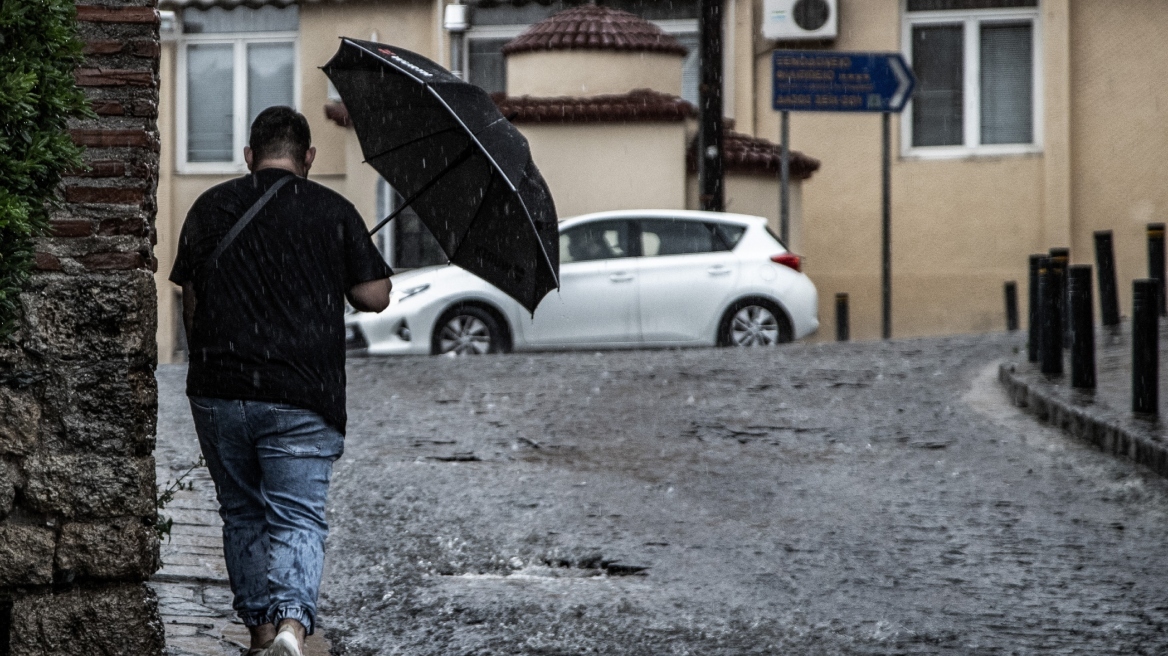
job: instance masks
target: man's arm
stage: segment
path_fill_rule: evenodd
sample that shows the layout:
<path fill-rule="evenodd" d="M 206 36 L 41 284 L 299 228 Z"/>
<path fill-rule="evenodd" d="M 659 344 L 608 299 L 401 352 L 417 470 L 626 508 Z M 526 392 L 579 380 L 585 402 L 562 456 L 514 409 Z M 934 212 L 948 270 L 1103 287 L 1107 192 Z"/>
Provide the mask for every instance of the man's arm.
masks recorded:
<path fill-rule="evenodd" d="M 190 344 L 193 331 L 193 321 L 196 305 L 196 295 L 192 284 L 187 283 L 182 286 L 183 322 L 188 345 Z"/>
<path fill-rule="evenodd" d="M 359 311 L 368 312 L 380 312 L 389 306 L 389 295 L 391 288 L 391 282 L 387 277 L 357 284 L 348 290 L 346 295 L 351 305 Z"/>

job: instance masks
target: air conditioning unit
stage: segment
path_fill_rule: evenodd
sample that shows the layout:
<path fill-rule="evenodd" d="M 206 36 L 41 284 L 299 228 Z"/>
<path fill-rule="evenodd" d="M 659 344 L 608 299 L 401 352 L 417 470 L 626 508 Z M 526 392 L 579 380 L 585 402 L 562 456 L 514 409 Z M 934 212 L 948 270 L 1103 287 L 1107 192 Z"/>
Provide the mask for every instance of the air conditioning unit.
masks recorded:
<path fill-rule="evenodd" d="M 762 33 L 765 39 L 781 41 L 808 40 L 824 40 L 835 39 L 838 35 L 838 0 L 764 0 L 762 26 Z"/>

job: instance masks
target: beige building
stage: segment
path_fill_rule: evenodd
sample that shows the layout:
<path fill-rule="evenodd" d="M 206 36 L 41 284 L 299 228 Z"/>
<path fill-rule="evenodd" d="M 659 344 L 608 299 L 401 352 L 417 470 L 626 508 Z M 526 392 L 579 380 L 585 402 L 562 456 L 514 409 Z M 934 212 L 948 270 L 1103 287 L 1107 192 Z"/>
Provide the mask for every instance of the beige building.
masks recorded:
<path fill-rule="evenodd" d="M 1168 28 L 1168 3 L 1151 0 L 822 0 L 837 37 L 777 42 L 763 37 L 763 26 L 784 3 L 760 0 L 725 0 L 725 113 L 736 131 L 728 136 L 728 210 L 778 217 L 777 114 L 771 109 L 770 54 L 775 47 L 902 52 L 921 80 L 907 111 L 893 120 L 892 210 L 893 335 L 906 336 L 989 331 L 1003 329 L 1002 282 L 1018 279 L 1024 300 L 1027 254 L 1069 245 L 1074 262 L 1091 263 L 1093 230 L 1114 229 L 1123 309 L 1130 307 L 1130 280 L 1145 274 L 1143 224 L 1164 219 L 1168 188 L 1155 183 L 1168 152 L 1168 133 L 1163 128 L 1168 92 L 1153 81 L 1168 62 L 1159 45 Z M 342 107 L 320 70 L 344 35 L 395 44 L 450 66 L 451 35 L 443 29 L 444 0 L 160 0 L 167 12 L 159 125 L 163 135 L 158 224 L 160 358 L 169 361 L 178 346 L 176 291 L 166 280 L 182 220 L 195 197 L 211 185 L 244 172 L 240 154 L 251 117 L 268 104 L 294 104 L 309 117 L 320 153 L 311 177 L 346 194 L 371 223 L 392 208 L 396 196 L 362 160 Z M 589 211 L 637 207 L 696 207 L 696 188 L 690 156 L 697 77 L 697 0 L 600 0 L 598 4 L 635 13 L 667 37 L 660 48 L 573 47 L 531 35 L 570 31 L 567 21 L 547 18 L 583 0 L 474 0 L 461 66 L 471 81 L 500 94 L 498 102 L 524 131 L 564 217 Z M 874 114 L 792 113 L 791 146 L 823 163 L 812 179 L 793 191 L 792 248 L 806 257 L 806 270 L 820 290 L 822 321 L 830 327 L 834 293 L 850 293 L 853 337 L 880 336 L 880 117 Z M 379 239 L 387 258 L 398 267 L 418 266 L 440 256 L 408 211 Z M 816 160 L 796 156 L 797 182 L 815 172 Z M 506 47 L 526 32 L 539 48 Z M 646 28 L 623 26 L 605 27 L 628 37 Z"/>

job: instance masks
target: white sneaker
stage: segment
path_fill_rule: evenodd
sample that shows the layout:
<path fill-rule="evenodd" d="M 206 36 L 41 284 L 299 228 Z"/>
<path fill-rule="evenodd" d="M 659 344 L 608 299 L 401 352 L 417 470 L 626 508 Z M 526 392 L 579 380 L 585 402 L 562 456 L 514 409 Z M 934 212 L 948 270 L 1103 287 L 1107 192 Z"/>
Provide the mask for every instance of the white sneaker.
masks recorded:
<path fill-rule="evenodd" d="M 279 631 L 276 638 L 264 654 L 264 656 L 302 656 L 295 633 L 290 629 Z"/>

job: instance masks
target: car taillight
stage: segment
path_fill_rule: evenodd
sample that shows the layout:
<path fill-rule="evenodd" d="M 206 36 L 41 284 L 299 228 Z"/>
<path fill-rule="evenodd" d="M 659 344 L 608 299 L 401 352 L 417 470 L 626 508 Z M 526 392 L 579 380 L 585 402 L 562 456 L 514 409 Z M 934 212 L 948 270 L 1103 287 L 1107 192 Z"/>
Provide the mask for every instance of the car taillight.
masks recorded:
<path fill-rule="evenodd" d="M 770 258 L 771 261 L 788 267 L 798 272 L 801 272 L 802 257 L 791 253 L 783 253 L 775 255 Z"/>

